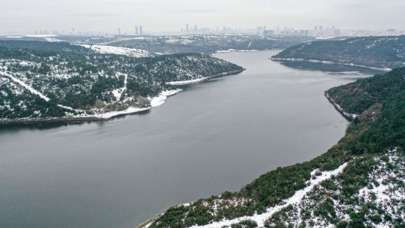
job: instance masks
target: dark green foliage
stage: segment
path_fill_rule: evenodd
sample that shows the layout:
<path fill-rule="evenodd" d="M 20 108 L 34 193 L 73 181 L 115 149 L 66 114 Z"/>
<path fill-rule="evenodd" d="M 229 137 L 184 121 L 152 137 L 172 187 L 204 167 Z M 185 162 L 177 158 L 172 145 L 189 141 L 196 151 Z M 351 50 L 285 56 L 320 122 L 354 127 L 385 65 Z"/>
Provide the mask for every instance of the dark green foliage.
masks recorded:
<path fill-rule="evenodd" d="M 334 181 L 332 180 L 327 180 L 323 182 L 322 181 L 321 186 L 329 190 L 332 190 L 333 191 L 338 189 L 338 187 Z"/>
<path fill-rule="evenodd" d="M 376 152 L 381 152 L 388 147 L 395 145 L 402 147 L 405 146 L 405 109 L 402 107 L 405 107 L 405 68 L 400 68 L 384 75 L 378 75 L 372 78 L 359 80 L 356 82 L 329 90 L 328 94 L 348 112 L 363 114 L 362 120 L 356 122 L 350 127 L 355 129 L 367 122 L 367 131 L 360 135 L 357 140 L 348 147 L 353 153 Z M 376 103 L 382 104 L 381 110 L 373 109 Z"/>
<path fill-rule="evenodd" d="M 376 103 L 381 103 L 396 95 L 405 89 L 405 82 L 404 78 L 405 72 L 405 68 L 400 68 L 394 70 L 387 74 L 383 75 L 377 75 L 371 78 L 364 79 L 360 79 L 355 82 L 328 90 L 328 93 L 346 112 L 359 114 L 365 111 Z"/>
<path fill-rule="evenodd" d="M 231 228 L 243 228 L 243 226 L 239 224 L 233 224 L 232 223 Z"/>
<path fill-rule="evenodd" d="M 372 156 L 365 156 L 363 157 L 352 161 L 351 165 L 346 168 L 346 169 L 340 177 L 343 181 L 342 182 L 342 194 L 348 199 L 349 199 L 358 192 L 359 189 L 365 187 L 368 183 L 368 175 L 372 167 L 375 163 Z"/>
<path fill-rule="evenodd" d="M 349 227 L 359 227 L 357 228 L 367 227 L 364 224 L 365 220 L 364 215 L 361 211 L 360 213 L 359 213 L 354 212 L 350 213 L 350 219 L 351 219 L 348 224 Z"/>
<path fill-rule="evenodd" d="M 332 200 L 328 198 L 320 204 L 318 208 L 314 209 L 314 214 L 315 216 L 319 216 L 324 218 L 333 224 L 334 223 L 336 222 L 336 213 L 334 209 L 334 204 Z"/>
<path fill-rule="evenodd" d="M 26 91 L 23 92 L 17 96 L 13 96 L 12 87 L 1 86 L 0 101 L 7 101 L 10 107 L 13 107 L 13 109 L 9 109 L 0 107 L 0 118 L 11 118 L 9 119 L 18 118 L 30 117 L 34 118 L 41 117 L 40 114 L 47 116 L 47 115 L 51 115 L 56 117 L 60 117 L 65 115 L 64 111 L 59 108 L 55 103 L 51 102 L 47 102 L 40 98 L 36 96 L 32 96 L 32 94 Z M 24 102 L 25 106 L 18 105 L 22 102 Z M 36 110 L 41 112 L 33 112 L 30 110 Z M 15 86 L 16 84 L 10 83 L 11 86 Z"/>
<path fill-rule="evenodd" d="M 361 66 L 388 68 L 404 67 L 405 57 L 405 36 L 385 36 L 381 37 L 359 37 L 343 39 L 337 39 L 321 40 L 297 45 L 286 49 L 274 57 L 279 58 L 290 58 L 312 60 L 330 61 L 335 63 L 348 65 L 355 64 Z M 332 64 L 324 64 L 328 66 Z"/>
<path fill-rule="evenodd" d="M 80 46 L 72 45 L 68 43 L 62 42 L 50 42 L 40 41 L 6 40 L 0 40 L 0 47 L 5 47 L 9 49 L 15 49 L 23 51 L 27 50 L 31 52 L 32 51 L 39 55 L 44 56 L 52 56 L 60 52 L 79 54 L 84 54 L 90 51 L 89 50 Z"/>
<path fill-rule="evenodd" d="M 243 221 L 242 221 L 238 224 L 240 225 L 244 228 L 254 228 L 258 226 L 256 222 L 251 220 L 245 220 Z"/>
<path fill-rule="evenodd" d="M 339 221 L 336 226 L 338 228 L 347 228 L 348 226 L 348 222 L 343 220 L 344 221 Z"/>
<path fill-rule="evenodd" d="M 259 202 L 257 209 L 265 208 L 278 203 L 283 199 L 287 198 L 293 195 L 296 191 L 305 187 L 305 183 L 310 177 L 310 173 L 315 169 L 319 168 L 322 170 L 331 170 L 336 168 L 346 160 L 350 158 L 350 156 L 344 154 L 340 148 L 337 146 L 331 149 L 326 153 L 308 162 L 287 167 L 280 168 L 263 175 L 241 190 L 241 194 L 254 198 Z"/>
<path fill-rule="evenodd" d="M 292 166 L 284 168 L 279 168 L 272 172 L 266 174 L 262 176 L 257 179 L 252 183 L 248 185 L 242 190 L 242 194 L 243 194 L 256 199 L 262 204 L 263 208 L 267 207 L 269 205 L 273 205 L 277 203 L 281 200 L 290 197 L 294 193 L 296 189 L 300 189 L 305 187 L 305 181 L 310 178 L 311 164 L 305 165 L 300 165 Z"/>
<path fill-rule="evenodd" d="M 180 207 L 175 207 L 171 208 L 164 213 L 168 216 L 166 216 L 160 219 L 158 223 L 154 223 L 154 227 L 171 227 L 175 228 L 179 227 L 184 227 L 184 226 L 181 220 L 180 220 L 188 210 L 187 208 L 183 206 L 178 206 Z"/>
<path fill-rule="evenodd" d="M 381 215 L 377 214 L 373 214 L 375 215 L 370 216 L 371 221 L 375 224 L 378 224 L 382 222 L 382 220 Z"/>
<path fill-rule="evenodd" d="M 203 225 L 208 223 L 214 218 L 211 213 L 210 213 L 208 208 L 204 207 L 193 207 L 190 211 L 189 209 L 188 214 L 185 220 L 185 221 L 186 226 L 195 225 L 193 224 L 199 225 Z"/>

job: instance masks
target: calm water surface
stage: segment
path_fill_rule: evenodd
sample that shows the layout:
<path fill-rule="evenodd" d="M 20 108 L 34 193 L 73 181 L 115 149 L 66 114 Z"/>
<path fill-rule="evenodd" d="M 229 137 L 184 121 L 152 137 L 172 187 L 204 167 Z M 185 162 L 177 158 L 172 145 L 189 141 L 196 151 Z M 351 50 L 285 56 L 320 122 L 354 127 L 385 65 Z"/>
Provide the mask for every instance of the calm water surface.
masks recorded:
<path fill-rule="evenodd" d="M 149 114 L 130 116 L 101 124 L 97 123 L 55 128 L 46 130 L 24 130 L 0 132 L 0 227 L 61 228 L 99 228 L 108 227 L 129 228 L 172 205 L 219 193 L 226 190 L 237 190 L 258 176 L 274 168 L 310 159 L 324 152 L 344 135 L 347 123 L 324 98 L 323 93 L 328 88 L 346 83 L 351 80 L 346 77 L 313 71 L 301 71 L 288 68 L 267 59 L 275 52 L 254 52 L 225 53 L 216 55 L 247 68 L 244 73 L 197 85 L 174 97 L 170 98 L 166 104 L 153 110 Z"/>

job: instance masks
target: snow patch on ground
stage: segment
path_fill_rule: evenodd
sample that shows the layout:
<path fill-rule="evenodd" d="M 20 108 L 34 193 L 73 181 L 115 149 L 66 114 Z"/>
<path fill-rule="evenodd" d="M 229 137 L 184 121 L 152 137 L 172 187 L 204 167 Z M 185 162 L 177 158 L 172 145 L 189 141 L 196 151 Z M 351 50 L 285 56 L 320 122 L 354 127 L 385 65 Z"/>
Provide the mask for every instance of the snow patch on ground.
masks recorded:
<path fill-rule="evenodd" d="M 38 96 L 42 99 L 49 103 L 50 99 L 39 91 L 28 85 L 21 80 L 17 78 L 6 72 L 2 71 L 0 71 L 0 76 L 2 76 L 6 77 L 11 80 L 15 83 L 27 90 L 31 93 Z M 56 105 L 61 108 L 66 110 L 71 111 L 78 113 L 84 113 L 85 111 L 83 110 L 75 109 L 71 107 L 59 104 Z"/>
<path fill-rule="evenodd" d="M 225 53 L 240 52 L 255 52 L 260 50 L 253 49 L 249 49 L 245 50 L 241 49 L 228 49 L 224 50 L 219 50 L 214 53 L 220 54 Z"/>
<path fill-rule="evenodd" d="M 151 106 L 152 107 L 157 107 L 162 105 L 166 102 L 167 98 L 176 94 L 182 91 L 181 89 L 177 89 L 175 90 L 170 90 L 162 91 L 158 96 L 151 98 L 149 98 Z"/>
<path fill-rule="evenodd" d="M 116 73 L 116 75 L 117 77 L 124 76 L 124 86 L 121 88 L 116 89 L 112 91 L 113 96 L 115 97 L 116 101 L 120 101 L 124 93 L 127 89 L 128 74 Z"/>
<path fill-rule="evenodd" d="M 188 45 L 193 43 L 193 41 L 189 39 L 183 38 L 185 39 L 178 39 L 172 38 L 165 41 L 165 42 L 169 44 L 175 44 Z"/>
<path fill-rule="evenodd" d="M 111 46 L 103 45 L 80 45 L 82 46 L 89 49 L 101 54 L 107 54 L 122 55 L 130 57 L 138 58 L 145 57 L 149 57 L 150 53 L 148 51 L 140 49 L 136 49 L 120 47 Z"/>
<path fill-rule="evenodd" d="M 28 90 L 33 94 L 37 95 L 38 96 L 42 99 L 48 102 L 50 101 L 50 98 L 49 98 L 37 90 L 30 86 L 25 83 L 19 79 L 6 72 L 2 71 L 0 71 L 0 75 L 4 75 L 3 76 L 8 78 L 14 82 L 18 84 Z"/>
<path fill-rule="evenodd" d="M 395 149 L 389 152 L 387 160 L 379 160 L 379 164 L 375 168 L 369 175 L 370 185 L 359 190 L 359 197 L 365 202 L 373 202 L 381 209 L 388 213 L 393 218 L 405 221 L 405 212 L 401 206 L 405 201 L 405 181 L 404 177 L 405 171 L 405 161 L 398 156 L 400 156 Z M 387 220 L 378 225 L 381 227 L 390 227 L 391 224 L 387 223 Z M 393 165 L 397 167 L 397 172 L 394 172 L 387 167 Z"/>
<path fill-rule="evenodd" d="M 78 113 L 83 113 L 81 114 L 85 113 L 85 111 L 80 109 L 75 109 L 71 107 L 59 104 L 57 106 L 61 108 L 66 110 L 71 111 Z"/>
<path fill-rule="evenodd" d="M 262 214 L 258 214 L 251 216 L 240 217 L 240 218 L 229 220 L 225 220 L 217 222 L 202 226 L 192 226 L 192 228 L 214 228 L 226 226 L 230 226 L 233 224 L 238 223 L 245 220 L 251 220 L 256 222 L 259 227 L 264 227 L 265 221 L 272 217 L 276 213 L 292 205 L 296 205 L 300 204 L 304 197 L 322 182 L 338 175 L 342 173 L 348 164 L 349 163 L 345 163 L 336 169 L 331 171 L 324 171 L 318 176 L 314 174 L 320 171 L 318 170 L 314 170 L 311 175 L 315 177 L 307 182 L 308 186 L 298 191 L 291 197 L 285 200 L 280 204 L 276 206 L 268 208 L 266 212 Z"/>
<path fill-rule="evenodd" d="M 203 78 L 199 78 L 190 80 L 176 81 L 168 82 L 164 83 L 167 85 L 176 86 L 189 85 L 199 83 L 204 81 L 208 79 L 208 77 L 201 77 Z"/>
<path fill-rule="evenodd" d="M 62 42 L 64 41 L 55 38 L 49 37 L 46 38 L 45 39 L 44 37 L 45 41 L 50 42 Z"/>
<path fill-rule="evenodd" d="M 333 185 L 337 188 L 328 188 L 324 186 L 320 186 L 305 198 L 300 206 L 301 210 L 305 210 L 305 214 L 310 214 L 311 216 L 303 221 L 303 224 L 298 223 L 295 215 L 296 209 L 291 210 L 280 216 L 279 219 L 288 218 L 285 224 L 291 224 L 295 227 L 302 225 L 306 227 L 334 227 L 335 223 L 329 218 L 333 218 L 336 221 L 344 221 L 348 223 L 352 222 L 351 213 L 365 213 L 363 223 L 364 227 L 394 227 L 395 221 L 405 221 L 405 212 L 402 206 L 405 201 L 405 162 L 402 154 L 400 154 L 396 148 L 374 158 L 376 162 L 373 166 L 368 174 L 367 181 L 368 184 L 349 197 L 342 195 L 343 188 L 342 187 L 343 179 L 336 178 L 332 179 Z M 327 205 L 333 206 L 333 211 L 325 210 L 324 202 L 333 201 Z M 318 213 L 320 208 L 324 210 L 322 214 Z M 362 160 L 362 156 L 355 159 Z M 368 210 L 364 211 L 365 207 Z"/>
<path fill-rule="evenodd" d="M 150 107 L 141 108 L 137 107 L 130 107 L 126 109 L 121 111 L 113 111 L 99 114 L 95 114 L 94 117 L 106 120 L 111 119 L 115 117 L 127 115 L 143 112 L 148 111 L 152 108 Z"/>
<path fill-rule="evenodd" d="M 52 38 L 57 37 L 57 35 L 51 34 L 39 34 L 35 35 L 29 34 L 30 35 L 25 35 L 25 37 L 36 38 Z"/>

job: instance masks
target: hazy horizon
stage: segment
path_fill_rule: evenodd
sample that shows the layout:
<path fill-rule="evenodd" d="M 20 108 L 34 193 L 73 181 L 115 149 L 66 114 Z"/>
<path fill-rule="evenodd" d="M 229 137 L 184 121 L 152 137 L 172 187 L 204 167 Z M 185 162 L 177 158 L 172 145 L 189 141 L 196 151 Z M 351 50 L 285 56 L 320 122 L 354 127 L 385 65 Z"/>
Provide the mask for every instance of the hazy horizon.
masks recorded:
<path fill-rule="evenodd" d="M 115 33 L 119 27 L 124 32 L 133 32 L 136 25 L 143 25 L 145 32 L 161 32 L 178 31 L 187 24 L 213 28 L 224 26 L 230 26 L 245 29 L 259 26 L 280 27 L 311 28 L 318 25 L 329 26 L 334 26 L 347 29 L 358 29 L 379 30 L 392 28 L 401 30 L 405 30 L 405 23 L 400 19 L 405 8 L 405 0 L 392 0 L 383 2 L 374 0 L 309 0 L 305 1 L 289 0 L 176 0 L 169 1 L 165 0 L 31 0 L 0 0 L 2 6 L 0 10 L 0 34 L 28 34 L 42 30 L 64 32 L 71 32 L 73 28 L 77 31 L 83 32 L 106 33 Z"/>

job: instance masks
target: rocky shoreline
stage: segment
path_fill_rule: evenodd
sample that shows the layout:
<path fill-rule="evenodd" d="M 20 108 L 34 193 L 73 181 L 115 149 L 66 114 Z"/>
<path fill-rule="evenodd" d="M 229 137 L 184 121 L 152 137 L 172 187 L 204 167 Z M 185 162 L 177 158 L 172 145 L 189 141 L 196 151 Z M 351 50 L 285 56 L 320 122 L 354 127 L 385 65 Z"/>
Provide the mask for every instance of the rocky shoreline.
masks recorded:
<path fill-rule="evenodd" d="M 26 118 L 22 119 L 0 119 L 0 130 L 6 128 L 32 127 L 35 128 L 43 128 L 56 126 L 71 125 L 87 123 L 94 122 L 102 122 L 107 121 L 121 117 L 129 115 L 140 114 L 144 114 L 149 112 L 152 109 L 150 108 L 144 110 L 133 113 L 126 113 L 121 115 L 117 115 L 111 118 L 107 119 L 94 116 L 69 117 L 40 118 L 30 119 Z"/>
<path fill-rule="evenodd" d="M 340 105 L 335 102 L 333 98 L 329 95 L 327 91 L 325 92 L 325 96 L 328 100 L 334 107 L 343 117 L 349 121 L 351 121 L 355 120 L 358 116 L 357 114 L 348 113 L 343 110 L 344 109 L 340 107 Z"/>
<path fill-rule="evenodd" d="M 284 62 L 289 62 L 308 63 L 318 64 L 331 65 L 335 65 L 339 66 L 339 65 L 347 67 L 358 68 L 360 68 L 368 70 L 372 70 L 378 72 L 388 72 L 392 70 L 391 68 L 383 67 L 376 67 L 367 65 L 363 65 L 359 64 L 342 62 L 326 60 L 311 59 L 297 58 L 288 58 L 274 57 L 275 56 L 271 57 L 271 60 L 283 63 Z"/>

